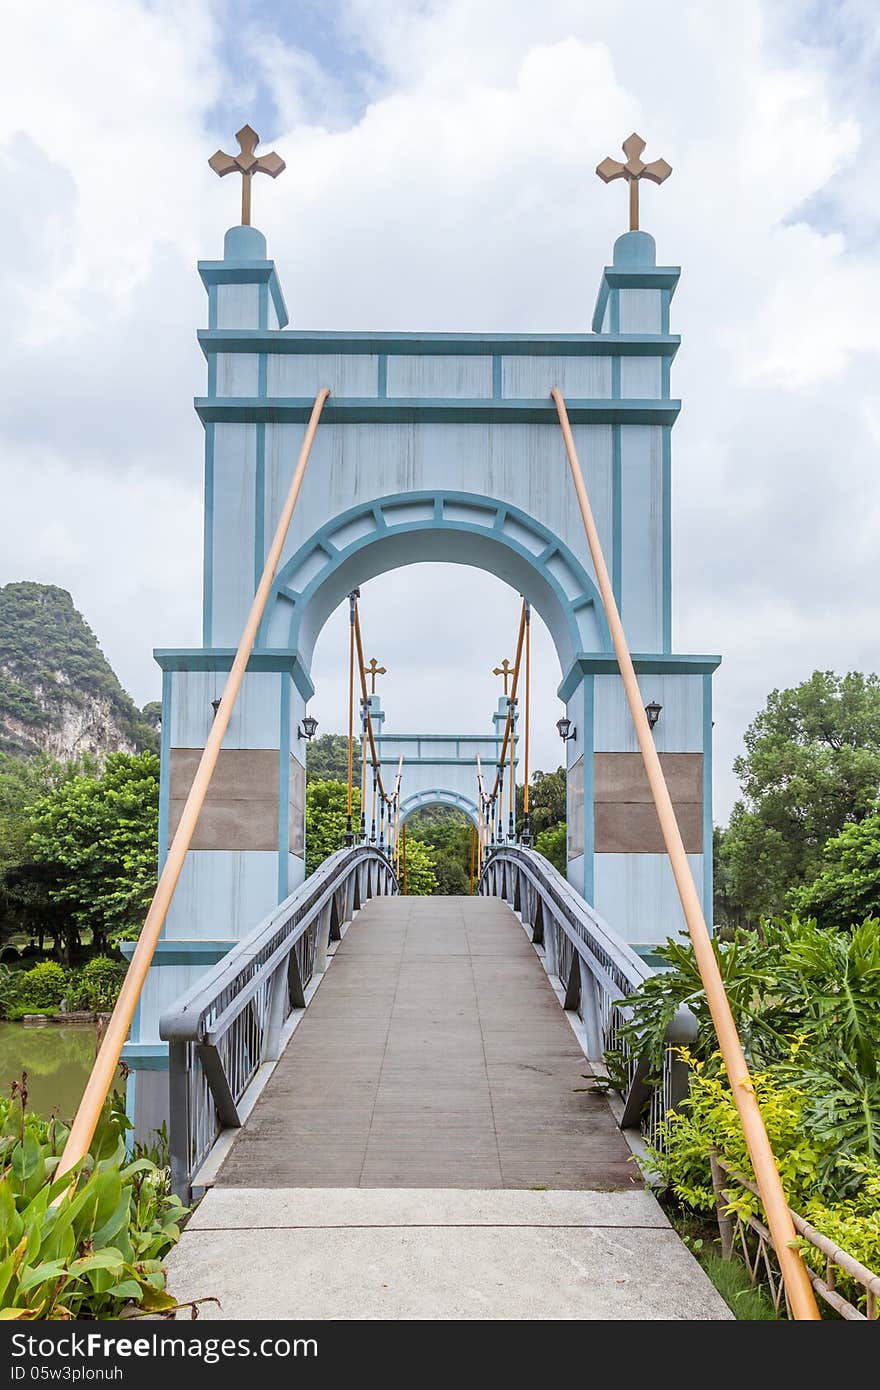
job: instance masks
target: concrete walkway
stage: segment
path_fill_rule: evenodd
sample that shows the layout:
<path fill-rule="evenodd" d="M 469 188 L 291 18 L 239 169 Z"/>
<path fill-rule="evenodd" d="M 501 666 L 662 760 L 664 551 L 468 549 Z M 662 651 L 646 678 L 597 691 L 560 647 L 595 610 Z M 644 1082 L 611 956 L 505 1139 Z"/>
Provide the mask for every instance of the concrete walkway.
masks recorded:
<path fill-rule="evenodd" d="M 637 1167 L 603 1097 L 590 1092 L 589 1068 L 528 938 L 510 908 L 494 899 L 385 898 L 372 901 L 356 918 L 237 1141 L 168 1261 L 171 1291 L 181 1300 L 214 1294 L 223 1307 L 205 1306 L 204 1317 L 355 1319 L 724 1319 L 730 1313 L 640 1180 Z"/>
<path fill-rule="evenodd" d="M 201 1317 L 256 1319 L 602 1320 L 725 1319 L 732 1316 L 649 1192 L 487 1191 L 396 1189 L 219 1189 L 208 1192 L 169 1259 L 171 1291 L 181 1300 L 214 1294 L 222 1306 L 205 1305 Z"/>

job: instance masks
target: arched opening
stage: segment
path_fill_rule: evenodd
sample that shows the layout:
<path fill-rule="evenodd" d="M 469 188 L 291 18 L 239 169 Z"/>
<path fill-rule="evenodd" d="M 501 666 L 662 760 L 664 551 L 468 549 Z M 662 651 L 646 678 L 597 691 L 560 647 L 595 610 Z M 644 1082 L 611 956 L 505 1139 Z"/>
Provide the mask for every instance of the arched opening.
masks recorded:
<path fill-rule="evenodd" d="M 543 619 L 552 637 L 562 675 L 580 652 L 608 652 L 612 646 L 595 582 L 575 555 L 540 522 L 507 504 L 479 495 L 425 492 L 382 498 L 341 513 L 315 533 L 284 564 L 277 577 L 267 617 L 261 631 L 260 645 L 297 651 L 306 670 L 310 668 L 315 644 L 328 617 L 352 589 L 379 575 L 417 563 L 440 562 L 470 566 L 492 574 L 524 596 Z"/>

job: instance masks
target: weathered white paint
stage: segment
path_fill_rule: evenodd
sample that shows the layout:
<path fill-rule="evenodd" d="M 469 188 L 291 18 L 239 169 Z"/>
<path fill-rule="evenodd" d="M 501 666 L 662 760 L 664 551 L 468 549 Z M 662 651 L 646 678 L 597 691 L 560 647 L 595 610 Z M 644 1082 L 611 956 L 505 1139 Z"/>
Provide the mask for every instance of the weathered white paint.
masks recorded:
<path fill-rule="evenodd" d="M 622 558 L 621 615 L 631 650 L 644 653 L 662 650 L 662 479 L 661 456 L 662 430 L 655 426 L 629 426 L 621 426 Z"/>
<path fill-rule="evenodd" d="M 660 333 L 662 329 L 661 291 L 649 288 L 620 288 L 618 292 L 619 298 L 619 332 L 623 334 Z"/>
<path fill-rule="evenodd" d="M 237 647 L 255 589 L 255 502 L 256 424 L 228 424 L 216 430 L 214 454 L 214 486 L 213 541 L 215 561 L 213 569 L 213 610 L 212 645 Z"/>
<path fill-rule="evenodd" d="M 534 356 L 508 356 L 502 358 L 502 392 L 505 397 L 545 400 L 553 387 L 559 387 L 563 394 L 573 399 L 605 399 L 611 395 L 611 358 L 602 356 L 587 356 L 583 357 L 538 355 Z"/>
<path fill-rule="evenodd" d="M 620 934 L 632 944 L 652 946 L 670 936 L 684 933 L 686 928 L 678 894 L 667 855 L 631 854 L 600 854 L 595 856 L 595 886 L 594 905 L 598 913 Z M 690 853 L 688 860 L 698 886 L 703 882 L 703 855 Z"/>
<path fill-rule="evenodd" d="M 224 284 L 216 286 L 217 307 L 217 328 L 222 329 L 234 329 L 257 328 L 259 324 L 259 285 L 246 284 Z"/>
<path fill-rule="evenodd" d="M 239 696 L 232 713 L 224 743 L 225 748 L 262 748 L 277 747 L 279 743 L 279 706 L 281 681 L 288 678 L 277 673 L 247 672 Z M 227 678 L 227 672 L 173 672 L 172 677 L 171 747 L 203 748 L 213 719 L 212 701 L 220 697 Z"/>
<path fill-rule="evenodd" d="M 336 397 L 376 397 L 378 387 L 378 358 L 373 354 L 297 354 L 273 353 L 267 357 L 267 387 L 269 396 L 292 397 L 314 397 L 322 387 L 328 386 Z"/>
<path fill-rule="evenodd" d="M 639 685 L 646 705 L 655 699 L 663 708 L 654 731 L 654 744 L 660 752 L 703 752 L 703 676 L 659 675 L 639 675 Z M 594 676 L 595 726 L 595 751 L 600 752 L 612 751 L 637 752 L 639 747 L 622 684 L 616 675 Z"/>
<path fill-rule="evenodd" d="M 217 395 L 223 397 L 256 397 L 258 393 L 258 376 L 259 362 L 258 355 L 254 353 L 219 353 L 217 357 Z"/>
<path fill-rule="evenodd" d="M 492 359 L 484 356 L 420 355 L 412 356 L 393 354 L 388 356 L 387 371 L 387 396 L 394 398 L 424 398 L 473 399 L 492 397 Z"/>
<path fill-rule="evenodd" d="M 625 356 L 620 359 L 620 393 L 622 398 L 654 399 L 662 397 L 662 382 L 661 359 L 656 357 Z"/>

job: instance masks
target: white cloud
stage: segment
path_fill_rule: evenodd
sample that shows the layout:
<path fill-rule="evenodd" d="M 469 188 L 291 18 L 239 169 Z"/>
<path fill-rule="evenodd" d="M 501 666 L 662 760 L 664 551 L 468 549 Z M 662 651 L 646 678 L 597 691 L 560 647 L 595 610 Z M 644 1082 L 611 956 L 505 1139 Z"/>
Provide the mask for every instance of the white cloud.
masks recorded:
<path fill-rule="evenodd" d="M 243 106 L 260 83 L 274 95 L 281 125 L 272 142 L 289 164 L 282 179 L 255 188 L 255 220 L 268 234 L 296 327 L 583 331 L 614 238 L 625 226 L 624 190 L 600 186 L 592 169 L 634 127 L 675 167 L 672 181 L 643 195 L 643 222 L 657 236 L 660 259 L 684 266 L 672 323 L 685 336 L 672 381 L 685 406 L 674 435 L 677 649 L 723 652 L 715 709 L 719 810 L 725 814 L 735 789 L 728 770 L 742 730 L 771 687 L 805 678 L 814 667 L 876 667 L 880 610 L 874 579 L 878 514 L 875 313 L 880 255 L 871 235 L 863 161 L 880 124 L 870 65 L 878 25 L 865 0 L 847 0 L 847 25 L 803 28 L 802 6 L 757 0 L 726 6 L 510 0 L 348 0 L 339 7 L 340 42 L 370 60 L 365 110 L 309 49 L 307 24 L 286 44 L 269 29 L 236 31 L 236 5 L 102 0 L 54 11 L 51 31 L 38 9 L 15 0 L 6 17 L 7 47 L 17 55 L 0 94 L 1 130 L 16 132 L 0 149 L 0 177 L 17 191 L 0 232 L 0 293 L 7 330 L 0 345 L 3 386 L 1 579 L 33 577 L 69 586 L 139 701 L 157 693 L 149 648 L 197 640 L 200 554 L 200 434 L 189 404 L 205 380 L 193 333 L 205 316 L 194 260 L 217 255 L 238 198 L 231 179 L 218 184 L 204 161 L 237 127 L 214 129 L 221 104 Z M 517 600 L 480 575 L 413 571 L 403 587 L 389 575 L 366 586 L 364 626 L 392 671 L 384 696 L 396 724 L 483 724 L 495 697 L 489 669 L 509 645 Z M 318 711 L 325 729 L 342 721 L 340 636 L 331 620 L 317 652 Z M 542 675 L 537 762 L 558 762 L 552 680 Z M 477 595 L 487 628 L 460 629 L 465 596 Z M 540 670 L 554 668 L 547 639 Z"/>

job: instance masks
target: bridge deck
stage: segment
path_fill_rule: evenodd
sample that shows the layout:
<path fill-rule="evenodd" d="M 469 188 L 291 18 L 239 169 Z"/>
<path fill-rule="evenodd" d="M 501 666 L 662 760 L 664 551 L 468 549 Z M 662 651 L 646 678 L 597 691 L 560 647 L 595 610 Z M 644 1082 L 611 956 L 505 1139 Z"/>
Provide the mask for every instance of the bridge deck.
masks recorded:
<path fill-rule="evenodd" d="M 240 1188 L 506 1188 L 595 1189 L 639 1187 L 638 1171 L 605 1101 L 589 1091 L 588 1067 L 545 974 L 517 919 L 507 906 L 492 898 L 396 898 L 373 899 L 358 915 L 337 949 L 336 957 L 217 1178 L 217 1185 Z"/>

